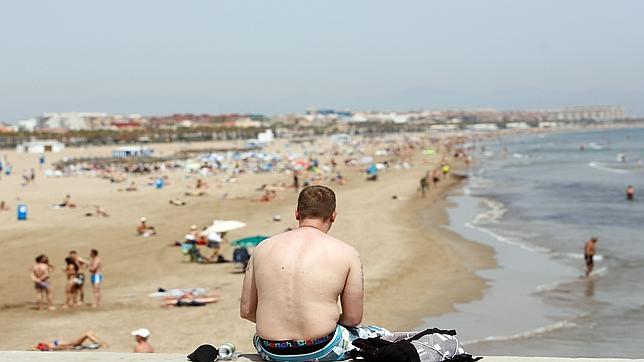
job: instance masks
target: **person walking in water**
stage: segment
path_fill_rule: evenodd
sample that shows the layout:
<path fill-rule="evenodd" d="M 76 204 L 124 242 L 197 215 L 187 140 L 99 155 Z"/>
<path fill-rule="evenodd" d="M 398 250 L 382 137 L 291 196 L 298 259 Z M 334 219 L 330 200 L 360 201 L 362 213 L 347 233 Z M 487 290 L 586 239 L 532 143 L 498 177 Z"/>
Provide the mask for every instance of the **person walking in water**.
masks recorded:
<path fill-rule="evenodd" d="M 586 264 L 586 276 L 588 277 L 591 273 L 593 269 L 594 265 L 594 257 L 596 250 L 596 242 L 598 241 L 597 237 L 593 237 L 586 242 L 584 250 L 584 256 Z"/>
<path fill-rule="evenodd" d="M 627 200 L 632 201 L 634 200 L 635 194 L 635 188 L 631 185 L 629 185 L 626 190 L 626 194 Z"/>

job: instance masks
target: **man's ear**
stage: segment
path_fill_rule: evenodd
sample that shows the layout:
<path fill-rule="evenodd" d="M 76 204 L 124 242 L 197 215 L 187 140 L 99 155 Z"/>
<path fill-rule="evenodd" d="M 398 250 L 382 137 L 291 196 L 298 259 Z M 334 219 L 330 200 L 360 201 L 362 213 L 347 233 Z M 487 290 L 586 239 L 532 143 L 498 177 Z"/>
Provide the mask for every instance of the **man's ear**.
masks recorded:
<path fill-rule="evenodd" d="M 298 210 L 296 208 L 295 213 L 295 219 L 299 221 L 300 219 L 300 214 Z"/>
<path fill-rule="evenodd" d="M 337 216 L 337 212 L 335 211 L 334 211 L 331 216 L 330 220 L 331 222 L 335 222 Z"/>

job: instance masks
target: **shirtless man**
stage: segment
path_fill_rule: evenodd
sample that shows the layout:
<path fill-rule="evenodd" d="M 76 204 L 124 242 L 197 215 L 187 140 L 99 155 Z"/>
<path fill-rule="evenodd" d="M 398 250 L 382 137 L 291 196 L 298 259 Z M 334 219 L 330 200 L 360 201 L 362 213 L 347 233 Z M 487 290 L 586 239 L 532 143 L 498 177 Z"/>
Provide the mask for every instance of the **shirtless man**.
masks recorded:
<path fill-rule="evenodd" d="M 50 311 L 55 309 L 52 304 L 52 294 L 49 281 L 50 271 L 53 271 L 53 266 L 49 262 L 48 257 L 42 254 L 35 258 L 36 264 L 32 267 L 31 278 L 34 282 L 34 286 L 37 294 L 37 301 L 38 309 L 43 309 L 43 304 L 47 302 L 47 307 Z"/>
<path fill-rule="evenodd" d="M 634 200 L 635 196 L 635 189 L 632 185 L 628 185 L 627 189 L 626 190 L 626 194 L 627 200 L 632 201 Z"/>
<path fill-rule="evenodd" d="M 91 306 L 95 308 L 100 305 L 101 295 L 101 285 L 103 281 L 102 268 L 102 263 L 100 258 L 96 249 L 92 249 L 90 252 L 90 257 L 89 270 L 91 274 L 90 279 L 92 286 L 94 302 Z"/>
<path fill-rule="evenodd" d="M 150 330 L 143 328 L 131 332 L 131 335 L 135 337 L 136 343 L 137 343 L 134 349 L 134 353 L 154 353 L 154 348 L 150 345 L 148 341 L 147 341 L 150 336 Z"/>
<path fill-rule="evenodd" d="M 593 269 L 594 265 L 594 261 L 593 259 L 595 254 L 596 248 L 596 243 L 598 239 L 596 237 L 592 237 L 591 239 L 586 242 L 584 250 L 584 256 L 586 263 L 586 276 L 588 277 L 591 273 Z"/>
<path fill-rule="evenodd" d="M 248 264 L 243 285 L 240 307 L 240 316 L 256 324 L 255 346 L 262 359 L 269 361 L 336 361 L 348 358 L 347 352 L 353 348 L 351 342 L 357 338 L 377 337 L 389 334 L 387 330 L 379 327 L 361 326 L 363 311 L 363 281 L 362 266 L 359 253 L 351 246 L 326 234 L 337 217 L 335 195 L 331 189 L 323 186 L 309 186 L 300 191 L 295 217 L 299 222 L 299 228 L 272 237 L 259 244 Z"/>

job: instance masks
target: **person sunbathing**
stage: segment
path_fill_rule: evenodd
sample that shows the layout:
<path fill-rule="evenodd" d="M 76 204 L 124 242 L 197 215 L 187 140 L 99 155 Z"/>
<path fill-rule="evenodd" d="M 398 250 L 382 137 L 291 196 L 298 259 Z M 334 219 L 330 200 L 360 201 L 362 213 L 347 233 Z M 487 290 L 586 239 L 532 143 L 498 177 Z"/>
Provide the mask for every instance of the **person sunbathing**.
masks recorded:
<path fill-rule="evenodd" d="M 130 185 L 126 188 L 125 187 L 125 191 L 130 192 L 134 192 L 138 191 L 138 188 L 135 182 L 136 181 L 131 181 Z"/>
<path fill-rule="evenodd" d="M 75 208 L 77 205 L 71 200 L 71 196 L 68 194 L 67 194 L 62 203 L 58 205 L 58 206 L 62 208 L 63 207 Z"/>
<path fill-rule="evenodd" d="M 182 297 L 175 299 L 168 299 L 164 300 L 162 306 L 165 307 L 172 307 L 177 306 L 175 307 L 196 306 L 203 306 L 207 304 L 214 303 L 218 302 L 219 297 L 215 295 L 199 297 L 188 296 Z"/>
<path fill-rule="evenodd" d="M 97 336 L 93 331 L 89 330 L 81 336 L 75 339 L 70 340 L 56 339 L 49 341 L 42 341 L 37 344 L 34 349 L 42 351 L 55 351 L 76 349 L 80 349 L 84 348 L 89 349 L 97 349 L 101 347 L 106 347 L 109 345 Z M 84 344 L 88 340 L 92 342 L 88 344 Z"/>
<path fill-rule="evenodd" d="M 186 202 L 179 199 L 173 199 L 169 200 L 169 203 L 176 206 L 185 206 L 186 204 Z"/>

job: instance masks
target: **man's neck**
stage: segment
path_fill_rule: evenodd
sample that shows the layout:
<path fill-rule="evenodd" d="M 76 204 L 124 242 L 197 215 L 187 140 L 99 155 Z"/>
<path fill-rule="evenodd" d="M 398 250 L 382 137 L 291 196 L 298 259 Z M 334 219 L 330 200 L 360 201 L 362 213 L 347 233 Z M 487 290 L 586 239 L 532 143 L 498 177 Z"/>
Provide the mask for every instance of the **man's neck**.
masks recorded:
<path fill-rule="evenodd" d="M 313 219 L 308 219 L 304 220 L 301 220 L 299 224 L 299 228 L 312 228 L 317 229 L 323 233 L 327 233 L 330 228 L 330 224 L 329 226 L 328 223 L 321 220 Z"/>

